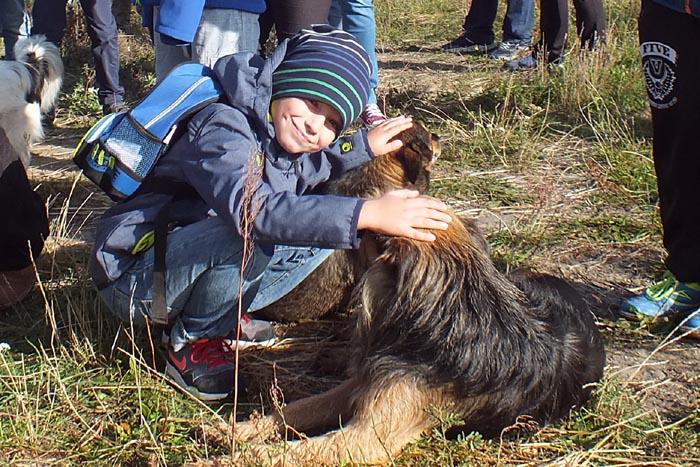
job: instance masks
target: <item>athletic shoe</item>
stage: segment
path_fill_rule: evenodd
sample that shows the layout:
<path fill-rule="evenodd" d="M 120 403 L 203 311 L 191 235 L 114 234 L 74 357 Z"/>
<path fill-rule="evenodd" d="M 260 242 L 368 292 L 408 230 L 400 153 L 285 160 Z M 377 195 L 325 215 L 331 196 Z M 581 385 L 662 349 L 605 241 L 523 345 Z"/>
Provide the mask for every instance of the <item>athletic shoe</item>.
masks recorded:
<path fill-rule="evenodd" d="M 528 54 L 520 58 L 509 61 L 505 64 L 505 68 L 511 71 L 523 71 L 536 69 L 538 65 L 538 59 L 532 54 Z"/>
<path fill-rule="evenodd" d="M 660 281 L 648 287 L 643 293 L 626 299 L 622 304 L 621 315 L 627 318 L 638 319 L 655 319 L 666 317 L 674 322 L 679 323 L 690 316 L 686 322 L 680 328 L 695 333 L 700 337 L 700 290 L 700 283 L 678 281 L 672 273 L 667 272 Z"/>
<path fill-rule="evenodd" d="M 690 314 L 685 321 L 681 320 L 680 322 L 682 323 L 679 329 L 681 333 L 686 335 L 687 337 L 695 339 L 700 340 L 700 308 Z"/>
<path fill-rule="evenodd" d="M 465 54 L 476 54 L 487 53 L 497 48 L 498 44 L 496 41 L 486 44 L 475 43 L 467 38 L 464 31 L 459 37 L 441 46 L 442 50 L 447 52 Z"/>
<path fill-rule="evenodd" d="M 172 347 L 168 348 L 165 373 L 179 386 L 192 394 L 199 399 L 205 401 L 219 401 L 227 398 L 234 388 L 236 366 L 227 357 L 228 348 L 222 337 L 208 339 L 204 338 L 185 345 L 182 349 L 175 351 Z"/>
<path fill-rule="evenodd" d="M 386 115 L 384 114 L 376 104 L 367 104 L 359 117 L 363 124 L 367 128 L 372 128 L 378 125 L 387 119 Z"/>
<path fill-rule="evenodd" d="M 241 334 L 238 343 L 238 350 L 253 347 L 268 347 L 273 345 L 276 341 L 276 337 L 274 327 L 270 322 L 253 318 L 250 313 L 246 313 L 241 316 L 240 325 Z M 231 349 L 235 349 L 236 341 L 236 330 L 235 330 L 225 338 L 225 342 Z"/>
<path fill-rule="evenodd" d="M 114 103 L 108 104 L 103 104 L 102 109 L 105 116 L 110 114 L 124 111 L 129 110 L 128 106 L 125 102 L 122 101 Z"/>
<path fill-rule="evenodd" d="M 499 44 L 497 48 L 496 48 L 488 54 L 489 58 L 497 60 L 510 61 L 514 60 L 518 54 L 529 49 L 530 45 L 529 42 L 517 41 L 504 41 Z"/>

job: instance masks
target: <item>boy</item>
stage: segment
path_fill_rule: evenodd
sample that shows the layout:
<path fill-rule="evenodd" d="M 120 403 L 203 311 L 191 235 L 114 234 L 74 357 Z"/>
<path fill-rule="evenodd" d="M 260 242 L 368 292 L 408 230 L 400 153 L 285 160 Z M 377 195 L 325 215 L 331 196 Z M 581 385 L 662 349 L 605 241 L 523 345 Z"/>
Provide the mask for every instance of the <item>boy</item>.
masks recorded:
<path fill-rule="evenodd" d="M 280 298 L 316 268 L 332 249 L 359 247 L 359 231 L 366 230 L 424 240 L 434 240 L 434 235 L 418 229 L 446 229 L 449 218 L 442 203 L 403 189 L 372 200 L 310 193 L 317 185 L 369 160 L 372 156 L 384 154 L 401 147 L 393 138 L 412 124 L 404 117 L 389 120 L 369 132 L 363 130 L 328 148 L 359 115 L 368 99 L 370 67 L 367 54 L 349 34 L 320 25 L 281 44 L 267 60 L 247 52 L 220 58 L 214 69 L 227 97 L 227 104 L 211 104 L 191 118 L 186 131 L 163 157 L 135 196 L 109 210 L 98 225 L 91 274 L 109 308 L 123 319 L 141 325 L 152 312 L 154 248 L 142 248 L 163 205 L 169 206 L 169 220 L 178 226 L 167 235 L 166 292 L 170 329 L 166 372 L 179 384 L 206 401 L 226 398 L 233 388 L 235 366 L 226 356 L 224 339 L 236 334 L 239 297 L 246 311 L 255 298 L 257 308 Z M 247 219 L 251 218 L 252 255 L 245 268 L 241 268 Z M 253 193 L 253 214 L 244 212 L 246 197 Z"/>

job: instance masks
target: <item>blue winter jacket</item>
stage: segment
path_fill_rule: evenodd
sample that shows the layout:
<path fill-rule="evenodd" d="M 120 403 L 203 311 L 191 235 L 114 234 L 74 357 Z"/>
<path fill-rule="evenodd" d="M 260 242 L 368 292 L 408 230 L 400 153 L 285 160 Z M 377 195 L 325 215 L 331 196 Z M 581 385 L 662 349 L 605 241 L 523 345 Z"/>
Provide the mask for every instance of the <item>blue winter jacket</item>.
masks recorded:
<path fill-rule="evenodd" d="M 93 279 L 100 289 L 118 278 L 133 265 L 137 257 L 132 252 L 138 240 L 154 229 L 154 218 L 165 204 L 170 204 L 170 218 L 182 225 L 217 216 L 230 226 L 232 235 L 242 234 L 241 217 L 244 190 L 252 159 L 263 169 L 262 180 L 256 194 L 262 204 L 253 224 L 253 238 L 260 244 L 304 245 L 338 249 L 357 248 L 360 242 L 357 229 L 358 218 L 364 199 L 311 193 L 318 185 L 372 159 L 365 130 L 361 130 L 347 138 L 340 138 L 331 148 L 317 153 L 294 155 L 285 152 L 276 141 L 274 128 L 268 117 L 271 94 L 272 72 L 283 59 L 286 48 L 284 41 L 267 60 L 253 53 L 238 53 L 221 58 L 215 65 L 214 70 L 224 89 L 228 102 L 211 104 L 193 116 L 185 132 L 162 157 L 137 193 L 131 198 L 114 206 L 105 213 L 98 223 L 90 267 Z M 186 185 L 193 192 L 183 199 L 173 202 L 173 197 L 158 188 L 152 188 L 149 182 L 158 179 L 170 179 L 168 186 Z"/>
<path fill-rule="evenodd" d="M 191 43 L 195 36 L 204 8 L 235 9 L 259 14 L 265 11 L 266 7 L 265 0 L 140 0 L 142 7 L 142 15 L 143 25 L 149 27 L 153 26 L 153 7 L 160 6 L 155 30 L 165 36 L 166 41 L 185 45 Z"/>
<path fill-rule="evenodd" d="M 674 10 L 680 12 L 690 14 L 696 17 L 700 17 L 700 0 L 652 0 L 656 3 Z"/>

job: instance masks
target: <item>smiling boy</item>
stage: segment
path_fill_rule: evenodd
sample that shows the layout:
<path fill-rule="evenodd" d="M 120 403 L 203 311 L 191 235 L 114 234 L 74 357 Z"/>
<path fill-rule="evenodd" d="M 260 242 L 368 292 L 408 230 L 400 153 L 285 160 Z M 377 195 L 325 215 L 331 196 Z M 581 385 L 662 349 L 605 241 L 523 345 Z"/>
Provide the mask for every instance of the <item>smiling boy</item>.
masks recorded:
<path fill-rule="evenodd" d="M 226 103 L 211 104 L 193 116 L 185 132 L 161 159 L 135 195 L 107 211 L 98 225 L 91 266 L 92 277 L 110 310 L 126 321 L 142 326 L 153 311 L 154 248 L 142 248 L 140 241 L 153 231 L 158 216 L 167 205 L 169 225 L 165 263 L 165 294 L 169 318 L 169 334 L 166 372 L 180 385 L 206 401 L 226 398 L 233 389 L 235 366 L 226 356 L 226 339 L 236 335 L 239 299 L 244 311 L 257 309 L 282 297 L 314 270 L 333 249 L 358 247 L 363 229 L 429 241 L 435 237 L 424 229 L 446 229 L 450 218 L 441 202 L 404 189 L 370 200 L 317 193 L 314 188 L 373 158 L 401 147 L 395 136 L 412 125 L 407 117 L 392 118 L 369 132 L 361 130 L 346 138 L 338 138 L 356 120 L 368 100 L 370 67 L 367 55 L 349 34 L 319 25 L 280 45 L 268 59 L 246 52 L 221 58 L 213 68 L 226 94 Z M 252 256 L 241 274 L 246 220 L 251 217 Z M 252 192 L 254 213 L 245 213 Z"/>

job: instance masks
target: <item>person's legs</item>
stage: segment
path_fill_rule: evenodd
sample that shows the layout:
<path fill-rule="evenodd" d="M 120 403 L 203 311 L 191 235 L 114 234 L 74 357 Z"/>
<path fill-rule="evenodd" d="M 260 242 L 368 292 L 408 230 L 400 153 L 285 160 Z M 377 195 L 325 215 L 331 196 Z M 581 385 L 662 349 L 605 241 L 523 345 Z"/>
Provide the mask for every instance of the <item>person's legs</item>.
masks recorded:
<path fill-rule="evenodd" d="M 14 60 L 14 46 L 18 39 L 24 18 L 24 0 L 0 0 L 0 14 L 2 33 L 5 49 L 5 60 Z"/>
<path fill-rule="evenodd" d="M 276 35 L 279 42 L 294 35 L 302 29 L 314 24 L 323 24 L 327 23 L 331 0 L 278 0 L 268 2 L 268 8 L 271 12 L 273 17 L 276 31 Z"/>
<path fill-rule="evenodd" d="M 165 296 L 169 315 L 169 343 L 167 347 L 166 372 L 177 384 L 204 400 L 218 400 L 226 398 L 232 392 L 237 368 L 227 357 L 228 348 L 223 338 L 232 333 L 238 324 L 239 296 L 244 311 L 252 300 L 270 257 L 260 248 L 255 247 L 245 271 L 241 275 L 244 241 L 218 218 L 209 218 L 171 232 L 167 240 Z M 110 309 L 123 320 L 143 327 L 147 316 L 152 316 L 154 252 L 152 247 L 119 279 L 99 293 Z"/>
<path fill-rule="evenodd" d="M 498 4 L 497 0 L 473 0 L 467 15 L 463 24 L 463 30 L 466 37 L 473 42 L 480 44 L 489 44 L 495 42 L 495 35 L 493 29 L 493 24 L 495 20 L 497 12 Z"/>
<path fill-rule="evenodd" d="M 191 47 L 192 60 L 210 67 L 214 65 L 217 60 L 223 56 L 239 52 L 255 52 L 257 48 L 260 34 L 258 18 L 258 14 L 232 9 L 205 8 L 196 34 Z"/>
<path fill-rule="evenodd" d="M 327 259 L 334 250 L 311 247 L 298 247 L 282 245 L 276 245 L 273 255 L 265 271 L 254 299 L 248 308 L 248 312 L 255 312 L 279 300 L 295 288 L 308 276 Z"/>
<path fill-rule="evenodd" d="M 692 46 L 700 39 L 700 19 L 661 6 L 649 0 L 644 0 L 639 20 L 639 35 L 643 69 L 651 108 L 653 135 L 653 155 L 657 179 L 664 244 L 668 253 L 666 264 L 672 276 L 668 276 L 661 282 L 650 287 L 642 294 L 626 300 L 622 312 L 632 311 L 649 316 L 667 315 L 679 319 L 700 308 L 700 243 L 697 238 L 697 232 L 700 227 L 700 211 L 697 206 L 695 186 L 700 175 L 700 160 L 696 157 L 699 144 L 696 131 L 700 123 L 700 96 L 695 90 L 695 84 L 700 77 L 700 58 Z M 700 314 L 690 322 L 700 338 Z"/>
<path fill-rule="evenodd" d="M 602 0 L 573 0 L 575 10 L 577 33 L 581 41 L 581 48 L 592 50 L 600 43 L 605 43 L 606 23 L 604 7 Z"/>
<path fill-rule="evenodd" d="M 503 26 L 503 42 L 512 42 L 529 45 L 532 39 L 532 35 L 535 21 L 535 4 L 534 0 L 509 0 Z"/>
<path fill-rule="evenodd" d="M 43 34 L 51 42 L 59 46 L 65 33 L 66 27 L 66 6 L 67 0 L 35 0 L 32 7 L 32 18 L 33 22 L 31 32 L 32 35 Z"/>
<path fill-rule="evenodd" d="M 153 29 L 153 37 L 155 56 L 155 69 L 157 82 L 159 82 L 176 66 L 190 60 L 190 47 L 186 46 L 179 47 L 163 42 L 160 34 L 156 29 L 157 19 L 159 11 L 159 7 L 155 6 L 154 9 L 152 31 Z"/>
<path fill-rule="evenodd" d="M 170 318 L 170 343 L 176 350 L 201 338 L 225 336 L 236 327 L 243 245 L 242 239 L 218 218 L 210 218 L 187 226 L 172 232 L 168 235 L 166 261 L 166 297 Z M 154 252 L 152 248 L 141 256 L 136 264 L 118 280 L 99 293 L 110 309 L 123 320 L 141 327 L 152 313 Z M 251 265 L 246 271 L 242 285 L 244 311 L 251 302 L 269 259 L 260 249 L 255 249 Z"/>
<path fill-rule="evenodd" d="M 498 44 L 495 40 L 495 35 L 493 31 L 493 23 L 495 20 L 498 5 L 496 0 L 473 0 L 468 13 L 463 24 L 463 30 L 459 37 L 441 46 L 442 50 L 455 53 L 474 54 L 487 53 L 496 48 Z"/>
<path fill-rule="evenodd" d="M 534 50 L 535 57 L 539 59 L 546 58 L 547 63 L 558 63 L 563 57 L 568 31 L 568 0 L 541 0 L 540 7 L 540 38 Z M 546 57 L 542 56 L 546 52 Z"/>
<path fill-rule="evenodd" d="M 499 46 L 489 54 L 489 58 L 508 61 L 514 59 L 522 52 L 529 49 L 534 25 L 534 0 L 509 0 L 503 27 L 503 39 Z"/>
<path fill-rule="evenodd" d="M 86 19 L 88 34 L 91 40 L 92 55 L 95 63 L 96 79 L 98 86 L 98 98 L 103 107 L 103 111 L 107 113 L 118 110 L 123 105 L 124 97 L 124 88 L 120 85 L 119 76 L 119 60 L 118 37 L 116 22 L 111 10 L 111 0 L 80 0 Z"/>

